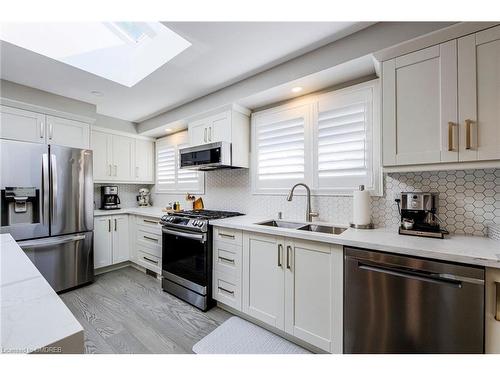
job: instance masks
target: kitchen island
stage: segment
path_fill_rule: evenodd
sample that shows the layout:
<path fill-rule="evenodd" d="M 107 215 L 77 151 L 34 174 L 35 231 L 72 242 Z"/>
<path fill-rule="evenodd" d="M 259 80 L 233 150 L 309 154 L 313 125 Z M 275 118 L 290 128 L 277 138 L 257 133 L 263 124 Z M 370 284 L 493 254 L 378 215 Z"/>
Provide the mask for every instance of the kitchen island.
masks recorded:
<path fill-rule="evenodd" d="M 1 307 L 0 346 L 1 353 L 84 353 L 84 335 L 83 328 L 53 289 L 14 240 L 10 234 L 0 234 L 0 303 Z"/>

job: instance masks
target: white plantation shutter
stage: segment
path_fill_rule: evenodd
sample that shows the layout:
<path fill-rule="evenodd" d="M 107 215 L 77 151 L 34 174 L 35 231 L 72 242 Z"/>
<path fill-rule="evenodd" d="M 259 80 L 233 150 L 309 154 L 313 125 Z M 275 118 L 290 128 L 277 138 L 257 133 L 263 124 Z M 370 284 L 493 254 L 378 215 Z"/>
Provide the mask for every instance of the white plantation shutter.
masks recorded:
<path fill-rule="evenodd" d="M 191 170 L 179 169 L 180 163 L 179 150 L 188 146 L 187 142 L 187 132 L 182 132 L 157 140 L 156 145 L 156 191 L 168 193 L 188 193 L 204 194 L 204 173 Z"/>
<path fill-rule="evenodd" d="M 318 117 L 315 141 L 317 149 L 317 166 L 316 185 L 318 189 L 340 190 L 353 189 L 362 184 L 368 188 L 373 188 L 371 151 L 372 115 L 372 88 L 366 88 L 360 90 L 329 94 L 321 97 L 318 106 Z"/>
<path fill-rule="evenodd" d="M 271 194 L 285 194 L 295 182 L 304 182 L 310 186 L 313 194 L 322 195 L 349 194 L 362 184 L 375 195 L 382 195 L 380 157 L 379 90 L 378 79 L 343 89 L 304 99 L 252 114 L 252 180 L 254 193 Z"/>
<path fill-rule="evenodd" d="M 254 133 L 255 149 L 256 155 L 255 166 L 256 170 L 255 185 L 256 189 L 278 189 L 290 188 L 292 183 L 304 181 L 306 175 L 305 164 L 306 134 L 304 128 L 310 112 L 309 105 L 296 108 L 280 111 L 256 118 Z"/>
<path fill-rule="evenodd" d="M 156 149 L 157 150 L 156 169 L 157 178 L 156 180 L 157 186 L 157 190 L 174 190 L 175 188 L 176 154 L 176 150 L 175 146 L 166 144 L 162 144 L 158 141 Z"/>

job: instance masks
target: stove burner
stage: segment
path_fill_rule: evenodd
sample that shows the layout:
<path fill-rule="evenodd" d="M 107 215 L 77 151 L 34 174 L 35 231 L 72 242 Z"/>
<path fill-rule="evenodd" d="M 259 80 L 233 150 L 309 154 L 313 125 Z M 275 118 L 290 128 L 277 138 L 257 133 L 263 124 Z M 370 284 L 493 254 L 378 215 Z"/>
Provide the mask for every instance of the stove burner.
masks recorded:
<path fill-rule="evenodd" d="M 224 211 L 208 210 L 202 209 L 204 210 L 197 210 L 183 211 L 170 214 L 175 216 L 191 218 L 196 219 L 203 219 L 207 220 L 212 219 L 221 219 L 223 218 L 242 215 L 241 213 Z"/>

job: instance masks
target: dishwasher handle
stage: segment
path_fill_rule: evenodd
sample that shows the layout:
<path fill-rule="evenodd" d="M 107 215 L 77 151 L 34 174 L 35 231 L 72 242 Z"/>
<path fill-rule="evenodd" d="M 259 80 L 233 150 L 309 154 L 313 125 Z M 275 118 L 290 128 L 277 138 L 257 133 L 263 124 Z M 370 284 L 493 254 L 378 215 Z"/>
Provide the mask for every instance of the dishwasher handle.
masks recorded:
<path fill-rule="evenodd" d="M 462 288 L 462 280 L 452 275 L 445 275 L 441 274 L 437 275 L 430 274 L 417 271 L 394 267 L 383 266 L 379 265 L 374 265 L 358 262 L 358 268 L 363 270 L 381 273 L 400 277 L 424 282 L 436 283 L 437 284 L 445 285 L 457 288 Z"/>

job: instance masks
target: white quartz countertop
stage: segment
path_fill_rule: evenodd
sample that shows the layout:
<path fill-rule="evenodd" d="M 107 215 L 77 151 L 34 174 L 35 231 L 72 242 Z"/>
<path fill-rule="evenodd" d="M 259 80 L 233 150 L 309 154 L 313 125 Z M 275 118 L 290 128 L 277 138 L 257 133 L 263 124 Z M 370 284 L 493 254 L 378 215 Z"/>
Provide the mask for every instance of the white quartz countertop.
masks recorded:
<path fill-rule="evenodd" d="M 280 228 L 258 225 L 256 223 L 272 220 L 269 218 L 242 216 L 210 221 L 213 226 L 225 228 L 239 229 L 253 232 L 284 236 L 322 242 L 389 252 L 468 264 L 472 264 L 496 268 L 500 268 L 500 242 L 485 237 L 456 235 L 450 235 L 443 239 L 426 238 L 400 235 L 395 231 L 390 231 L 384 228 L 368 230 L 354 229 L 350 228 L 339 235 L 309 232 L 295 229 Z M 334 225 L 331 223 L 319 223 L 315 224 L 327 224 Z M 336 225 L 345 227 L 347 225 Z"/>
<path fill-rule="evenodd" d="M 0 300 L 1 310 L 0 349 L 2 353 L 25 353 L 53 346 L 56 353 L 58 343 L 65 342 L 71 337 L 81 341 L 81 348 L 83 352 L 83 328 L 64 303 L 15 241 L 10 234 L 0 234 Z"/>
<path fill-rule="evenodd" d="M 99 209 L 94 211 L 94 216 L 105 216 L 121 214 L 129 214 L 140 215 L 149 217 L 153 217 L 159 219 L 167 213 L 162 211 L 162 208 L 152 206 L 154 207 L 143 207 L 125 208 L 114 210 L 103 210 Z"/>

